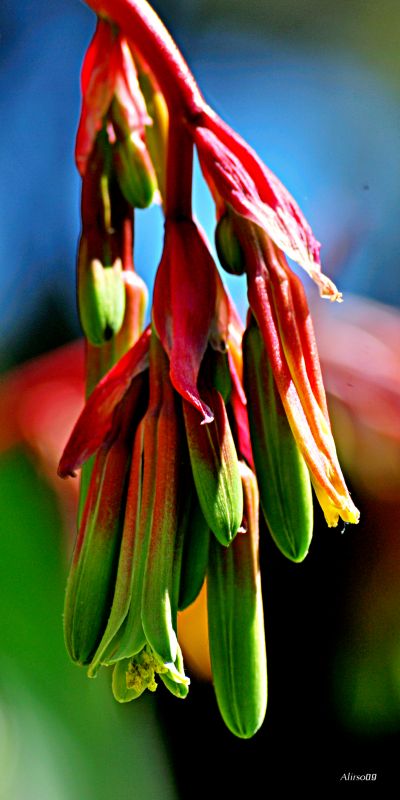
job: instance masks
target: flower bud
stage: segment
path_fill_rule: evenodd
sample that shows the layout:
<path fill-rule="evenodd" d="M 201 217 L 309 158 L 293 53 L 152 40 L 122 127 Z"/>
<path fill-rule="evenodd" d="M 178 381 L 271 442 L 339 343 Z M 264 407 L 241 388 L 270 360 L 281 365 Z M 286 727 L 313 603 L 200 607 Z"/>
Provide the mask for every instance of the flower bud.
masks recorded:
<path fill-rule="evenodd" d="M 232 217 L 228 212 L 221 217 L 216 227 L 215 234 L 215 242 L 219 260 L 223 268 L 229 273 L 235 275 L 242 275 L 245 271 L 245 258 L 239 241 L 235 233 Z"/>
<path fill-rule="evenodd" d="M 222 547 L 212 536 L 210 544 L 210 552 L 207 577 L 208 619 L 211 663 L 215 691 L 219 708 L 226 725 L 237 737 L 246 738 L 252 737 L 262 724 L 265 715 L 267 699 L 267 680 L 263 609 L 258 554 L 258 492 L 255 476 L 248 467 L 241 463 L 244 498 L 244 531 L 241 530 L 228 548 Z"/>
<path fill-rule="evenodd" d="M 214 421 L 202 425 L 199 414 L 188 402 L 183 401 L 185 425 L 193 476 L 201 508 L 207 523 L 221 544 L 228 546 L 235 536 L 241 524 L 243 509 L 243 495 L 236 451 L 224 402 L 219 392 L 214 389 L 202 392 L 204 398 L 208 401 L 214 415 Z"/>
<path fill-rule="evenodd" d="M 177 400 L 168 377 L 168 358 L 162 353 L 165 364 L 163 371 L 163 396 L 157 431 L 157 457 L 153 511 L 142 597 L 142 622 L 147 641 L 164 664 L 174 662 L 177 656 L 176 615 L 177 609 L 174 602 L 174 557 L 179 519 L 179 468 L 180 434 L 177 412 Z M 163 350 L 158 342 L 159 351 Z"/>
<path fill-rule="evenodd" d="M 123 519 L 123 500 L 126 477 L 129 465 L 129 450 L 121 437 L 112 445 L 108 451 L 103 448 L 96 457 L 67 585 L 64 614 L 64 628 L 67 647 L 73 661 L 82 664 L 89 663 L 102 637 L 108 618 L 114 585 Z"/>
<path fill-rule="evenodd" d="M 153 519 L 158 455 L 158 427 L 162 404 L 162 387 L 165 370 L 165 355 L 156 336 L 152 333 L 150 343 L 150 393 L 149 406 L 143 420 L 143 446 L 142 467 L 143 473 L 139 500 L 140 508 L 139 518 L 128 513 L 125 518 L 125 526 L 129 527 L 134 526 L 134 530 L 130 535 L 132 539 L 132 551 L 130 601 L 128 612 L 121 627 L 107 649 L 102 661 L 111 664 L 123 658 L 129 658 L 141 651 L 146 642 L 142 621 L 142 599 L 149 543 Z"/>
<path fill-rule="evenodd" d="M 210 536 L 210 531 L 200 506 L 196 491 L 193 489 L 191 501 L 186 500 L 189 510 L 187 523 L 183 538 L 183 544 L 181 560 L 179 567 L 180 578 L 179 583 L 179 611 L 183 610 L 193 603 L 200 592 L 204 582 L 207 567 Z"/>
<path fill-rule="evenodd" d="M 85 335 L 91 344 L 101 346 L 120 330 L 123 322 L 125 309 L 125 287 L 122 274 L 122 264 L 120 259 L 116 259 L 112 266 L 105 266 L 97 259 L 91 259 L 87 265 L 86 258 L 86 247 L 83 241 L 79 257 L 78 274 L 78 294 L 79 310 L 82 327 Z"/>
<path fill-rule="evenodd" d="M 154 168 L 145 144 L 137 133 L 133 133 L 122 140 L 117 140 L 113 148 L 113 161 L 118 182 L 125 199 L 135 208 L 147 208 L 153 200 L 157 187 L 157 180 Z"/>
<path fill-rule="evenodd" d="M 308 470 L 294 438 L 276 386 L 269 361 L 265 351 L 262 336 L 255 322 L 252 322 L 246 332 L 243 341 L 244 367 L 244 380 L 248 403 L 248 410 L 253 454 L 260 491 L 262 509 L 273 539 L 283 554 L 291 560 L 297 562 L 302 561 L 308 552 L 313 530 L 313 510 L 310 478 Z"/>
<path fill-rule="evenodd" d="M 107 624 L 101 640 L 94 655 L 88 671 L 89 677 L 94 677 L 100 665 L 110 663 L 108 654 L 113 654 L 124 632 L 124 624 L 130 607 L 132 587 L 132 578 L 134 563 L 133 555 L 138 534 L 138 527 L 140 520 L 140 505 L 143 470 L 143 452 L 144 424 L 143 419 L 139 424 L 135 438 L 125 511 L 124 522 L 114 594 Z M 139 642 L 142 647 L 143 642 Z"/>
<path fill-rule="evenodd" d="M 124 320 L 121 328 L 115 339 L 115 346 L 116 354 L 120 357 L 126 353 L 136 342 L 139 338 L 143 330 L 148 299 L 148 290 L 145 283 L 135 271 L 129 269 L 123 270 L 123 278 L 125 286 L 126 299 Z"/>

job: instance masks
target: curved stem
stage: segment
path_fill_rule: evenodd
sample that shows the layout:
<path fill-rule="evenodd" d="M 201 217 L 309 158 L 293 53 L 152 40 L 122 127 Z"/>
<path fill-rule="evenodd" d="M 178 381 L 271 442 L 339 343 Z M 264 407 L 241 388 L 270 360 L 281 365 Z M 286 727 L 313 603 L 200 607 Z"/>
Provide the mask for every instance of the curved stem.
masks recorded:
<path fill-rule="evenodd" d="M 117 24 L 126 38 L 132 40 L 133 46 L 137 49 L 154 73 L 166 99 L 168 106 L 176 112 L 179 106 L 185 117 L 189 119 L 198 115 L 202 110 L 205 104 L 204 100 L 190 71 L 183 57 L 162 22 L 146 0 L 86 0 L 87 4 L 99 15 L 107 18 Z"/>
<path fill-rule="evenodd" d="M 192 218 L 192 184 L 193 162 L 193 144 L 191 136 L 181 117 L 170 118 L 168 141 L 167 178 L 166 186 L 165 213 L 165 218 Z"/>

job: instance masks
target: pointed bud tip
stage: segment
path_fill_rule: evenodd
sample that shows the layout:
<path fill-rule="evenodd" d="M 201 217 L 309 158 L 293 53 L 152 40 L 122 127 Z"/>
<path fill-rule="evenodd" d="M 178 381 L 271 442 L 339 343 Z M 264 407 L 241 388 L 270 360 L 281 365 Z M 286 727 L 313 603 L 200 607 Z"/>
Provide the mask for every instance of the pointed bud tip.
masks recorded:
<path fill-rule="evenodd" d="M 68 464 L 64 464 L 62 459 L 61 459 L 57 470 L 57 474 L 61 479 L 65 480 L 70 477 L 75 478 L 77 477 L 77 472 L 71 468 Z"/>

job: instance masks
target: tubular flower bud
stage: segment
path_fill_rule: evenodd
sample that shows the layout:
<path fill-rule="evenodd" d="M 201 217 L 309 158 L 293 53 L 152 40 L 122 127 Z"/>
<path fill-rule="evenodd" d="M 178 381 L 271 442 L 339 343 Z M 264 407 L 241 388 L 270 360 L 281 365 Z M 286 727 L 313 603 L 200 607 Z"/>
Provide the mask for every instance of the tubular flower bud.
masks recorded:
<path fill-rule="evenodd" d="M 185 425 L 193 476 L 201 508 L 207 523 L 221 544 L 228 546 L 236 535 L 241 524 L 243 509 L 243 496 L 236 450 L 223 400 L 219 392 L 213 388 L 204 393 L 213 412 L 213 422 L 202 426 L 198 414 L 192 406 L 184 401 L 183 405 Z"/>
<path fill-rule="evenodd" d="M 104 632 L 92 659 L 88 673 L 91 677 L 95 676 L 100 664 L 113 663 L 109 654 L 114 652 L 129 611 L 131 601 L 133 572 L 135 564 L 134 553 L 137 548 L 137 541 L 140 536 L 139 524 L 143 473 L 143 456 L 144 422 L 142 419 L 136 432 L 129 478 L 120 550 L 114 591 L 110 613 Z M 143 646 L 143 637 L 138 646 Z"/>
<path fill-rule="evenodd" d="M 178 510 L 179 498 L 179 454 L 181 450 L 181 434 L 178 416 L 177 398 L 168 377 L 168 361 L 159 343 L 160 356 L 166 364 L 163 368 L 162 400 L 157 431 L 157 451 L 158 455 L 156 467 L 153 510 L 142 598 L 142 623 L 146 638 L 153 650 L 164 663 L 174 663 L 177 656 L 176 619 L 177 608 L 174 608 L 174 580 L 173 567 L 179 516 Z"/>
<path fill-rule="evenodd" d="M 112 266 L 104 266 L 98 259 L 92 259 L 87 268 L 79 268 L 80 276 L 78 286 L 79 306 L 82 328 L 89 342 L 94 345 L 101 345 L 119 332 L 123 322 L 125 310 L 125 287 L 122 275 L 122 263 L 118 258 Z"/>
<path fill-rule="evenodd" d="M 108 649 L 103 663 L 109 664 L 117 662 L 122 658 L 130 658 L 140 652 L 147 642 L 142 623 L 142 599 L 151 530 L 152 526 L 156 480 L 157 462 L 159 457 L 158 448 L 158 429 L 160 414 L 162 410 L 164 357 L 156 337 L 152 334 L 150 346 L 150 385 L 149 404 L 143 422 L 143 446 L 141 470 L 140 499 L 137 503 L 135 514 L 127 512 L 125 522 L 128 537 L 132 539 L 130 596 L 128 612 L 123 624 Z M 133 498 L 135 503 L 136 491 L 133 485 Z"/>
<path fill-rule="evenodd" d="M 263 610 L 258 554 L 258 491 L 255 477 L 249 468 L 241 464 L 244 499 L 244 512 L 243 529 L 228 548 L 222 547 L 215 539 L 211 540 L 207 579 L 208 618 L 211 662 L 215 692 L 222 717 L 230 730 L 240 738 L 249 738 L 259 729 L 265 716 L 267 697 L 267 681 Z"/>
<path fill-rule="evenodd" d="M 249 402 L 249 413 L 252 444 L 262 508 L 270 531 L 277 545 L 286 556 L 294 561 L 302 561 L 307 554 L 312 535 L 313 523 L 313 509 L 309 473 L 295 441 L 276 387 L 271 368 L 265 352 L 262 337 L 254 320 L 247 329 L 243 342 L 245 374 L 245 386 Z"/>
<path fill-rule="evenodd" d="M 116 142 L 113 149 L 114 166 L 118 182 L 122 192 L 127 201 L 135 208 L 146 208 L 151 204 L 157 187 L 157 180 L 153 165 L 145 144 L 134 132 L 122 140 Z"/>
<path fill-rule="evenodd" d="M 118 358 L 124 355 L 129 349 L 133 347 L 140 337 L 144 327 L 145 317 L 148 298 L 148 290 L 144 282 L 137 273 L 129 269 L 125 269 L 122 274 L 125 287 L 125 313 L 123 323 L 119 332 L 115 339 L 115 348 Z"/>
<path fill-rule="evenodd" d="M 341 472 L 327 414 L 326 401 L 320 376 L 318 356 L 313 341 L 310 327 L 305 326 L 304 311 L 305 299 L 301 287 L 283 260 L 279 260 L 273 247 L 252 226 L 249 231 L 247 225 L 242 237 L 242 244 L 246 251 L 249 301 L 263 338 L 266 352 L 289 424 L 300 451 L 309 469 L 312 482 L 329 526 L 336 526 L 340 517 L 346 522 L 358 523 L 359 513 L 351 499 Z M 300 290 L 302 299 L 301 307 L 299 301 Z"/>
<path fill-rule="evenodd" d="M 189 512 L 184 534 L 181 564 L 179 566 L 179 588 L 178 607 L 181 612 L 195 601 L 201 590 L 205 579 L 208 559 L 210 536 L 210 530 L 201 509 L 197 495 L 194 489 L 190 504 L 188 504 Z"/>
<path fill-rule="evenodd" d="M 227 213 L 222 216 L 218 222 L 215 233 L 215 241 L 218 257 L 223 268 L 229 273 L 237 275 L 242 275 L 245 271 L 245 263 L 243 253 L 239 242 L 235 234 L 231 216 Z"/>
<path fill-rule="evenodd" d="M 67 586 L 64 616 L 65 639 L 71 658 L 81 664 L 89 663 L 101 637 L 110 610 L 110 594 L 113 588 L 122 529 L 122 518 L 127 474 L 129 469 L 131 432 L 125 421 L 131 419 L 130 413 L 124 418 L 123 413 L 129 405 L 135 405 L 136 398 L 128 395 L 125 401 L 125 408 L 120 410 L 114 421 L 116 431 L 113 443 L 100 449 L 95 460 L 80 529 L 76 544 Z"/>

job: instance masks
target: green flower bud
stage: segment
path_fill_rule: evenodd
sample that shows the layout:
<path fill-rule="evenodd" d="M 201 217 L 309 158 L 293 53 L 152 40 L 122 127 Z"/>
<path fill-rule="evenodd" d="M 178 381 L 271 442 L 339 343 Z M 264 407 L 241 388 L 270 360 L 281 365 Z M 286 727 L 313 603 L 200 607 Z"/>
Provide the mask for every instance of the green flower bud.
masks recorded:
<path fill-rule="evenodd" d="M 199 594 L 204 582 L 208 560 L 210 533 L 209 527 L 203 515 L 195 489 L 193 488 L 191 500 L 187 500 L 189 513 L 183 537 L 181 560 L 179 567 L 179 611 L 183 610 L 193 603 Z"/>
<path fill-rule="evenodd" d="M 135 208 L 147 208 L 153 200 L 157 187 L 157 180 L 154 168 L 145 144 L 137 134 L 133 133 L 129 136 L 116 142 L 113 148 L 113 157 L 116 176 L 122 192 L 127 201 Z"/>
<path fill-rule="evenodd" d="M 249 738 L 258 730 L 264 719 L 267 701 L 267 677 L 263 611 L 258 553 L 258 491 L 255 477 L 249 468 L 241 464 L 244 498 L 244 522 L 246 530 L 240 532 L 228 548 L 223 547 L 211 537 L 207 582 L 208 621 L 211 664 L 216 697 L 221 714 L 228 728 L 238 737 Z"/>
<path fill-rule="evenodd" d="M 80 664 L 89 664 L 99 644 L 106 626 L 112 600 L 123 521 L 123 499 L 130 455 L 128 446 L 122 439 L 118 439 L 108 451 L 100 450 L 95 461 L 67 585 L 64 613 L 64 625 L 66 644 L 72 660 Z"/>
<path fill-rule="evenodd" d="M 231 431 L 224 402 L 220 393 L 216 389 L 202 392 L 202 396 L 214 413 L 214 421 L 202 425 L 199 413 L 187 401 L 183 401 L 185 425 L 193 476 L 202 512 L 209 526 L 221 544 L 227 546 L 236 535 L 241 523 L 243 510 L 243 496 L 236 450 Z"/>
<path fill-rule="evenodd" d="M 222 266 L 228 273 L 236 275 L 242 275 L 245 271 L 245 258 L 239 241 L 235 233 L 232 217 L 228 212 L 221 217 L 216 227 L 215 234 L 215 242 L 219 260 Z"/>
<path fill-rule="evenodd" d="M 256 323 L 252 321 L 243 338 L 244 370 L 244 381 L 247 399 L 253 453 L 260 493 L 261 504 L 265 518 L 274 541 L 283 554 L 291 560 L 297 562 L 302 561 L 308 552 L 313 530 L 313 510 L 310 478 L 308 470 L 294 438 L 276 386 L 260 332 Z"/>
<path fill-rule="evenodd" d="M 112 266 L 105 266 L 97 259 L 92 259 L 87 264 L 86 255 L 87 248 L 83 240 L 81 247 L 78 268 L 78 296 L 79 310 L 82 327 L 85 335 L 91 344 L 101 346 L 119 331 L 123 322 L 125 310 L 125 287 L 121 260 L 117 258 Z"/>

